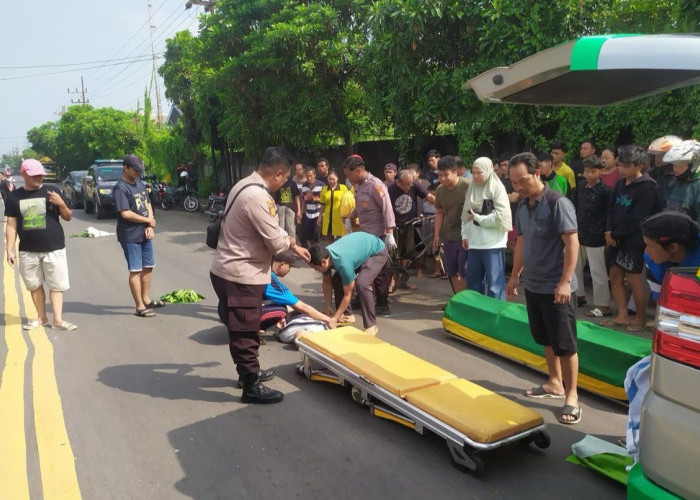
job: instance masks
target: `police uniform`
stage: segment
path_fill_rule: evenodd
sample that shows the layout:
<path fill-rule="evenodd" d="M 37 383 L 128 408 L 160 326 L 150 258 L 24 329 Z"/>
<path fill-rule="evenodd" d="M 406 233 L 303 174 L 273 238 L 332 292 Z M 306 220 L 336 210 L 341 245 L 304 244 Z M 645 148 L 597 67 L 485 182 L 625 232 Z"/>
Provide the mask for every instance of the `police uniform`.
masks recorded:
<path fill-rule="evenodd" d="M 356 206 L 350 217 L 359 219 L 359 230 L 376 236 L 383 239 L 387 229 L 395 227 L 395 219 L 391 202 L 386 186 L 383 181 L 368 172 L 367 178 L 355 187 L 355 196 Z M 378 305 L 388 305 L 390 278 L 386 265 L 373 282 Z"/>
<path fill-rule="evenodd" d="M 229 196 L 229 204 L 240 190 L 240 194 L 235 200 L 235 205 L 224 219 L 218 244 L 210 269 L 210 279 L 220 302 L 226 305 L 231 356 L 241 377 L 259 372 L 258 356 L 260 319 L 263 293 L 271 280 L 271 260 L 273 255 L 290 248 L 291 240 L 279 224 L 275 202 L 266 187 L 263 178 L 255 172 L 235 185 Z M 246 185 L 255 184 L 242 191 Z"/>

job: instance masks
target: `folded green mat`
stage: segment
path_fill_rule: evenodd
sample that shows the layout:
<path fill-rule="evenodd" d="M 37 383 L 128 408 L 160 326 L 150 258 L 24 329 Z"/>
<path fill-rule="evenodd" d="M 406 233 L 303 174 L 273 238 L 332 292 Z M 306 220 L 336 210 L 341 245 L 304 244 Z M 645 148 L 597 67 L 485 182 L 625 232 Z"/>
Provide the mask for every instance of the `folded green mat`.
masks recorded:
<path fill-rule="evenodd" d="M 444 318 L 484 335 L 540 356 L 544 356 L 544 348 L 534 342 L 530 333 L 525 305 L 494 299 L 472 291 L 463 291 L 453 296 L 445 309 Z M 577 321 L 579 364 L 579 372 L 617 387 L 623 387 L 624 378 L 629 367 L 651 352 L 651 340 L 645 339 L 603 327 L 587 321 Z"/>

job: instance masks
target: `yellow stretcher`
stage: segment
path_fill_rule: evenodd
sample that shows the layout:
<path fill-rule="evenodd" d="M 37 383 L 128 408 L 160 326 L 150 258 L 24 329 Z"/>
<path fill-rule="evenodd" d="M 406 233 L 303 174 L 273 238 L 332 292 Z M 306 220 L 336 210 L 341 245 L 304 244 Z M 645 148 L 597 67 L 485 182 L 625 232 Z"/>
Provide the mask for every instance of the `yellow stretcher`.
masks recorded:
<path fill-rule="evenodd" d="M 401 423 L 421 433 L 427 429 L 444 438 L 456 465 L 477 475 L 484 472 L 484 462 L 476 452 L 497 448 L 513 442 L 533 442 L 541 449 L 547 448 L 550 443 L 543 419 L 538 413 L 441 368 L 353 327 L 348 326 L 326 331 L 303 334 L 297 341 L 303 359 L 298 371 L 311 380 L 352 386 L 351 396 L 357 403 L 368 406 L 373 415 Z"/>

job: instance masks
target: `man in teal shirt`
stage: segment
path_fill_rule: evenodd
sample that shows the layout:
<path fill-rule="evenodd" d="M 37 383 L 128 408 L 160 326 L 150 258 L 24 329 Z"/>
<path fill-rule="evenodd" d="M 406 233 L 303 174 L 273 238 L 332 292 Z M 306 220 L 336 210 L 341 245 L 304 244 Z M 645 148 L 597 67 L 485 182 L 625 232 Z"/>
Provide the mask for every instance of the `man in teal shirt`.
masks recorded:
<path fill-rule="evenodd" d="M 362 312 L 364 327 L 368 333 L 376 334 L 376 317 L 372 283 L 382 270 L 388 259 L 388 253 L 384 242 L 376 236 L 361 231 L 348 234 L 325 248 L 313 245 L 309 250 L 311 256 L 310 265 L 317 271 L 323 273 L 323 289 L 326 312 L 335 322 L 340 321 L 342 316 L 349 317 L 353 314 L 350 307 L 353 289 L 356 288 Z M 332 293 L 335 293 L 336 312 L 332 312 L 331 301 Z"/>

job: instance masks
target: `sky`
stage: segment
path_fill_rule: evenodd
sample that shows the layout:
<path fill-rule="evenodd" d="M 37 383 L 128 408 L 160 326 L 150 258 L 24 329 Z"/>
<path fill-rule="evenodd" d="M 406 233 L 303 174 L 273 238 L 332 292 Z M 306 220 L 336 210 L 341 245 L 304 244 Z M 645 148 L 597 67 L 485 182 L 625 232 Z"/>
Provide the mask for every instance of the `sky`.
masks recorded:
<path fill-rule="evenodd" d="M 202 7 L 185 8 L 186 0 L 6 0 L 0 2 L 0 156 L 30 147 L 25 135 L 29 130 L 46 122 L 59 120 L 61 111 L 82 99 L 81 76 L 86 90 L 85 97 L 93 107 L 112 107 L 123 110 L 136 110 L 139 104 L 142 110 L 144 91 L 150 88 L 153 111 L 156 112 L 156 90 L 152 80 L 153 66 L 148 4 L 151 3 L 154 53 L 162 56 L 156 60 L 156 68 L 162 64 L 166 40 L 178 32 L 188 29 L 196 34 L 198 26 L 198 16 L 204 12 Z M 163 81 L 158 77 L 162 114 L 167 115 L 171 105 L 165 98 Z"/>

